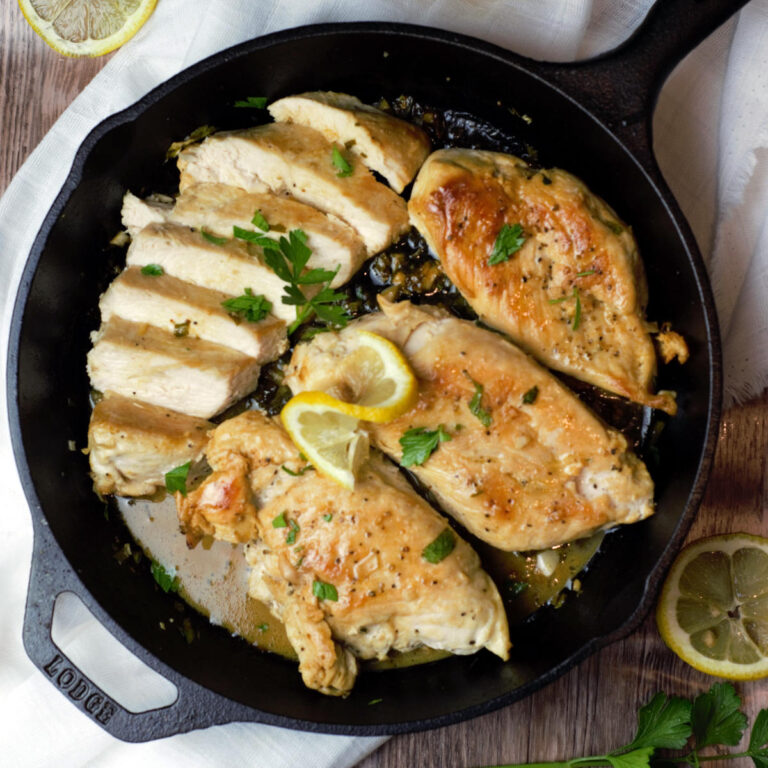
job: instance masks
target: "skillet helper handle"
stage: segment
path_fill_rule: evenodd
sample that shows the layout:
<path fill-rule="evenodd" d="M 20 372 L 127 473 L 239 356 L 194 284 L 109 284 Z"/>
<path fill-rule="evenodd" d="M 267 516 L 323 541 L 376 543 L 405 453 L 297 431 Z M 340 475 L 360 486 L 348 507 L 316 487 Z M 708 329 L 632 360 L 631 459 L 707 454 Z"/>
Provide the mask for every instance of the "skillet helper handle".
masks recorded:
<path fill-rule="evenodd" d="M 566 64 L 541 63 L 541 73 L 582 104 L 625 142 L 635 153 L 650 154 L 650 121 L 659 92 L 666 78 L 680 61 L 707 37 L 743 7 L 750 0 L 657 0 L 633 35 L 615 49 L 592 59 Z"/>
<path fill-rule="evenodd" d="M 56 597 L 63 592 L 74 592 L 91 610 L 96 608 L 47 528 L 36 521 L 33 557 L 23 628 L 23 641 L 28 656 L 50 682 L 82 712 L 114 737 L 128 742 L 145 742 L 233 720 L 232 708 L 233 704 L 167 668 L 154 670 L 174 683 L 178 692 L 176 700 L 168 706 L 136 713 L 125 708 L 90 679 L 53 641 L 51 630 Z M 241 720 L 255 720 L 253 714 L 242 713 Z M 129 645 L 124 638 L 117 638 L 125 645 Z"/>

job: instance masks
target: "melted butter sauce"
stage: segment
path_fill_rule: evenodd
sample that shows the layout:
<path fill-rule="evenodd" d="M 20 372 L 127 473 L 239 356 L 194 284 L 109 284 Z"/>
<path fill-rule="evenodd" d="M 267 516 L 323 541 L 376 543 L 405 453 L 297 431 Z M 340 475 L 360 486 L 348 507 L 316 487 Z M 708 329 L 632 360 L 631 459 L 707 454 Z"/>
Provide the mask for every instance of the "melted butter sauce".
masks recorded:
<path fill-rule="evenodd" d="M 172 498 L 155 501 L 145 499 L 115 500 L 127 527 L 146 554 L 179 578 L 179 596 L 208 619 L 260 648 L 296 659 L 283 627 L 264 604 L 247 596 L 248 569 L 242 546 L 216 541 L 207 549 L 200 545 L 190 551 L 180 531 Z M 346 297 L 342 303 L 353 318 L 377 310 L 376 294 L 383 293 L 390 299 L 439 304 L 460 318 L 476 320 L 475 314 L 447 278 L 421 236 L 414 229 L 387 250 L 371 259 L 341 291 Z M 599 549 L 604 533 L 556 548 L 559 560 L 548 577 L 537 568 L 537 553 L 505 553 L 482 543 L 457 526 L 460 534 L 474 547 L 503 597 L 511 626 L 546 604 L 560 605 L 564 599 L 577 599 L 579 575 Z M 391 102 L 382 102 L 382 108 L 422 126 L 430 136 L 433 148 L 450 147 L 476 148 L 513 153 L 534 165 L 538 162 L 535 149 L 466 113 L 433 109 L 402 95 Z M 653 467 L 654 443 L 663 427 L 650 410 L 562 375 L 564 383 L 609 424 L 622 431 L 633 449 Z M 276 415 L 292 394 L 283 383 L 283 373 L 293 348 L 278 360 L 263 367 L 257 391 L 217 418 L 218 423 L 254 406 Z M 434 661 L 451 654 L 422 648 L 365 665 L 375 670 L 402 667 Z M 406 473 L 416 490 L 439 509 L 431 494 Z M 294 345 L 314 329 L 304 325 L 292 337 Z"/>

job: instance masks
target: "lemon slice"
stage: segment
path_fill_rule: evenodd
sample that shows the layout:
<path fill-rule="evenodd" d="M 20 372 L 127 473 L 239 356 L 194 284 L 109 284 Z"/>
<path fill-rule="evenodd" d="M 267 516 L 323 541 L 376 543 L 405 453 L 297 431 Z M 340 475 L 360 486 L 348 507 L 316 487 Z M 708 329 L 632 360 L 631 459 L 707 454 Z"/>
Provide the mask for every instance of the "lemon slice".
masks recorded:
<path fill-rule="evenodd" d="M 20 7 L 27 21 L 41 38 L 58 52 L 68 56 L 101 56 L 119 47 L 132 37 L 146 21 L 154 10 L 157 0 L 19 0 Z"/>
<path fill-rule="evenodd" d="M 416 401 L 418 390 L 417 380 L 404 356 L 394 344 L 381 336 L 367 331 L 360 330 L 337 337 L 339 348 L 338 352 L 332 348 L 327 351 L 340 358 L 335 379 L 327 389 L 328 393 L 336 397 L 338 410 L 359 420 L 380 423 L 391 421 L 410 409 Z"/>
<path fill-rule="evenodd" d="M 281 411 L 282 422 L 293 441 L 319 473 L 335 480 L 348 489 L 354 488 L 356 471 L 368 458 L 369 445 L 367 433 L 358 429 L 358 419 L 339 411 L 337 407 L 338 401 L 323 392 L 304 392 L 292 398 Z"/>
<path fill-rule="evenodd" d="M 768 675 L 768 539 L 742 533 L 703 538 L 683 549 L 675 561 L 665 582 L 657 610 L 657 622 L 660 633 L 665 642 L 679 657 L 698 670 L 712 675 L 735 680 L 759 679 Z"/>

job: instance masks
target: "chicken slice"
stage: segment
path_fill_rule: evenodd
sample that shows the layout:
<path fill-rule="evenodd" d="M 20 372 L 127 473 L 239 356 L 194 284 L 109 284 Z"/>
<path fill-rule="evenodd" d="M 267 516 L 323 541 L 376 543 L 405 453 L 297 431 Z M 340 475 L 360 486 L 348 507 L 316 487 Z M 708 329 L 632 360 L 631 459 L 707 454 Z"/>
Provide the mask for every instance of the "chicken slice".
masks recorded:
<path fill-rule="evenodd" d="M 616 214 L 578 179 L 561 169 L 534 170 L 515 156 L 476 150 L 452 149 L 432 153 L 418 175 L 409 205 L 411 219 L 439 258 L 446 273 L 484 322 L 507 333 L 516 343 L 546 365 L 643 404 L 675 414 L 676 406 L 673 393 L 652 391 L 656 368 L 655 350 L 644 317 L 647 293 L 643 268 L 633 236 Z M 492 258 L 497 240 L 514 241 L 519 230 L 524 244 L 504 261 L 505 251 Z"/>
<path fill-rule="evenodd" d="M 620 523 L 633 523 L 653 513 L 653 483 L 643 463 L 628 448 L 624 436 L 605 425 L 547 371 L 499 335 L 432 308 L 419 308 L 407 302 L 393 304 L 380 299 L 383 312 L 365 316 L 338 334 L 324 334 L 296 348 L 284 382 L 295 392 L 318 389 L 348 400 L 343 383 L 350 378 L 345 371 L 346 343 L 354 344 L 354 333 L 361 328 L 386 337 L 401 348 L 419 381 L 419 397 L 412 409 L 390 423 L 368 425 L 371 443 L 399 462 L 403 454 L 399 439 L 410 429 L 437 430 L 440 424 L 450 435 L 423 464 L 409 467 L 446 510 L 478 538 L 504 551 L 526 551 L 553 547 Z"/>
<path fill-rule="evenodd" d="M 121 214 L 122 224 L 132 237 L 135 237 L 140 230 L 152 223 L 161 223 L 166 222 L 173 208 L 173 202 L 171 198 L 152 198 L 142 199 L 128 191 L 123 198 Z"/>
<path fill-rule="evenodd" d="M 247 287 L 255 294 L 264 296 L 272 303 L 272 313 L 281 320 L 290 324 L 296 316 L 295 308 L 282 303 L 284 283 L 273 271 L 260 260 L 261 250 L 258 246 L 237 241 L 230 241 L 223 245 L 214 244 L 203 238 L 199 232 L 184 226 L 170 223 L 159 224 L 153 223 L 141 230 L 133 239 L 128 249 L 126 259 L 127 265 L 141 267 L 153 264 L 160 266 L 166 273 L 184 281 L 235 296 L 242 295 Z"/>
<path fill-rule="evenodd" d="M 141 267 L 127 267 L 111 284 L 100 300 L 102 323 L 115 316 L 137 323 L 147 323 L 166 330 L 178 337 L 199 338 L 231 348 L 262 363 L 274 360 L 286 350 L 288 345 L 285 323 L 271 314 L 256 322 L 250 322 L 244 317 L 232 316 L 222 304 L 232 297 L 227 294 L 180 280 L 168 274 L 155 275 L 143 274 Z"/>
<path fill-rule="evenodd" d="M 349 281 L 367 257 L 365 247 L 354 230 L 338 218 L 324 213 L 316 208 L 288 197 L 267 193 L 251 193 L 224 184 L 204 183 L 186 188 L 169 215 L 170 221 L 199 229 L 204 228 L 213 234 L 232 238 L 234 226 L 257 231 L 267 237 L 278 240 L 291 230 L 300 228 L 307 236 L 307 245 L 312 251 L 308 264 L 308 268 L 321 268 L 338 271 L 331 285 L 337 287 Z M 258 210 L 270 226 L 269 232 L 262 232 L 251 222 Z"/>
<path fill-rule="evenodd" d="M 386 186 L 378 182 L 361 163 L 352 161 L 350 174 L 346 175 L 334 164 L 334 145 L 318 131 L 304 126 L 286 123 L 272 123 L 240 131 L 218 133 L 180 153 L 178 162 L 181 173 L 180 188 L 183 193 L 191 184 L 203 182 L 221 182 L 255 193 L 270 191 L 285 194 L 341 218 L 357 231 L 370 255 L 382 250 L 410 228 L 404 200 Z"/>
<path fill-rule="evenodd" d="M 170 408 L 192 416 L 208 418 L 221 412 L 254 389 L 258 380 L 260 365 L 257 360 L 225 347 L 200 339 L 176 336 L 172 333 L 143 323 L 135 323 L 113 316 L 93 337 L 94 344 L 87 357 L 87 370 L 93 387 L 100 392 L 110 391 L 165 408 Z"/>
<path fill-rule="evenodd" d="M 268 107 L 270 113 L 276 121 L 294 123 L 310 127 L 321 132 L 329 140 L 346 147 L 369 168 L 381 174 L 396 192 L 401 193 L 406 185 L 411 181 L 429 153 L 430 143 L 425 133 L 416 126 L 363 103 L 355 97 L 347 94 L 328 91 L 315 91 L 282 98 Z"/>
<path fill-rule="evenodd" d="M 88 431 L 88 455 L 96 492 L 102 494 L 115 493 L 128 496 L 148 495 L 165 486 L 165 473 L 188 462 L 196 462 L 201 458 L 208 436 L 214 425 L 210 422 L 113 393 L 107 392 L 93 409 Z"/>
<path fill-rule="evenodd" d="M 284 624 L 299 658 L 304 684 L 330 694 L 344 693 L 350 689 L 355 675 L 354 657 L 383 659 L 391 650 L 404 651 L 423 645 L 464 655 L 484 647 L 507 659 L 509 644 L 506 616 L 497 590 L 469 545 L 449 530 L 444 520 L 406 484 L 395 469 L 376 454 L 351 491 L 309 469 L 282 428 L 261 413 L 250 411 L 224 422 L 215 431 L 205 453 L 214 471 L 196 490 L 176 498 L 180 521 L 191 542 L 206 534 L 234 542 L 249 542 L 248 559 L 253 568 L 250 593 L 267 602 Z M 439 537 L 453 545 L 428 562 L 422 552 Z"/>

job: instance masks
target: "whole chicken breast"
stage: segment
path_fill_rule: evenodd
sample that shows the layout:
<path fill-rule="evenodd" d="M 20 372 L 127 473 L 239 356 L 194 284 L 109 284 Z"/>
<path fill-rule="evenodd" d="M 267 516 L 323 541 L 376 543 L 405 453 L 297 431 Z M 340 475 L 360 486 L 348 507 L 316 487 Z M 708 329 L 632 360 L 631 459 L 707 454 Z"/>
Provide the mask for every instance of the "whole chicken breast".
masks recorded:
<path fill-rule="evenodd" d="M 282 427 L 259 412 L 248 411 L 218 426 L 205 452 L 214 473 L 185 497 L 177 493 L 178 517 L 192 544 L 205 533 L 228 541 L 248 543 L 247 558 L 252 567 L 250 593 L 266 602 L 285 624 L 288 637 L 300 660 L 300 671 L 306 685 L 333 696 L 350 691 L 357 672 L 356 658 L 383 658 L 390 650 L 403 651 L 424 645 L 465 655 L 486 648 L 507 659 L 509 641 L 506 615 L 497 590 L 473 550 L 448 527 L 445 520 L 419 497 L 380 456 L 374 456 L 351 491 L 316 473 L 303 460 Z"/>
<path fill-rule="evenodd" d="M 433 308 L 421 308 L 406 302 L 395 304 L 379 299 L 383 312 L 362 317 L 337 334 L 323 334 L 295 349 L 285 380 L 294 392 L 319 389 L 342 399 L 351 399 L 344 383 L 351 380 L 344 367 L 358 329 L 385 336 L 402 350 L 418 379 L 419 395 L 413 408 L 392 422 L 366 425 L 373 445 L 399 462 L 402 458 L 400 439 L 409 430 L 422 428 L 433 431 L 441 427 L 450 435 L 423 463 L 408 467 L 435 496 L 443 508 L 480 539 L 506 552 L 549 548 L 615 525 L 639 521 L 653 513 L 653 483 L 643 463 L 629 450 L 624 436 L 604 424 L 545 369 L 499 335 Z"/>
<path fill-rule="evenodd" d="M 484 322 L 508 334 L 516 343 L 546 365 L 640 403 L 674 414 L 677 410 L 673 393 L 653 392 L 656 363 L 655 350 L 644 315 L 648 291 L 635 239 L 616 214 L 577 178 L 560 169 L 535 170 L 517 157 L 488 151 L 451 149 L 434 152 L 425 162 L 415 182 L 409 206 L 410 218 L 440 259 L 444 271 Z"/>

